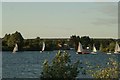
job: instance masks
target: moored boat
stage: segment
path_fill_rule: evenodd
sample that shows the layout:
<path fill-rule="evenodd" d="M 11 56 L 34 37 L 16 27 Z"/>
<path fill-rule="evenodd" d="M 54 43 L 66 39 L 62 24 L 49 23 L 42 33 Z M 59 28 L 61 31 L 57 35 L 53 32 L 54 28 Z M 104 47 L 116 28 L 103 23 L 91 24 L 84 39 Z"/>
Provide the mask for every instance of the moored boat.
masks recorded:
<path fill-rule="evenodd" d="M 76 54 L 89 54 L 91 53 L 83 49 L 82 45 L 79 41 L 77 52 Z"/>
<path fill-rule="evenodd" d="M 116 42 L 115 48 L 115 52 L 113 53 L 117 54 L 120 54 L 120 48 L 118 43 Z"/>
<path fill-rule="evenodd" d="M 97 50 L 94 44 L 93 45 L 93 51 L 90 53 L 95 54 L 96 54 Z"/>

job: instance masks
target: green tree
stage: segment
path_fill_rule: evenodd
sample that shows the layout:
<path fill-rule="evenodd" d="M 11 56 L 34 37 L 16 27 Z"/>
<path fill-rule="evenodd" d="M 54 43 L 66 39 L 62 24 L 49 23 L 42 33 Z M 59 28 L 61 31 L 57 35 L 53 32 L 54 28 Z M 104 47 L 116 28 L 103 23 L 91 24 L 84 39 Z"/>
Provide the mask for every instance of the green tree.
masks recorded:
<path fill-rule="evenodd" d="M 55 80 L 59 79 L 63 80 L 61 79 L 66 80 L 75 80 L 76 77 L 79 72 L 78 69 L 79 61 L 78 61 L 73 64 L 71 64 L 70 58 L 69 54 L 65 52 L 63 53 L 62 53 L 59 51 L 56 55 L 54 59 L 53 58 L 52 63 L 53 64 L 49 65 L 47 60 L 44 61 L 43 68 L 43 72 L 41 74 L 41 79 L 46 80 L 46 79 L 50 80 L 48 79 Z"/>
<path fill-rule="evenodd" d="M 12 34 L 8 40 L 8 46 L 11 47 L 15 47 L 13 46 L 17 43 L 19 47 L 19 49 L 20 51 L 23 45 L 23 40 L 24 40 L 22 36 L 19 32 L 16 31 L 16 32 Z"/>
<path fill-rule="evenodd" d="M 70 38 L 70 43 L 71 47 L 74 47 L 77 51 L 78 45 L 79 41 L 80 43 L 80 37 L 75 35 L 72 35 Z"/>
<path fill-rule="evenodd" d="M 8 41 L 10 37 L 10 34 L 5 34 L 5 35 L 2 40 L 3 45 L 2 43 L 3 46 L 7 46 L 8 45 Z"/>
<path fill-rule="evenodd" d="M 3 39 L 4 41 L 8 41 L 9 37 L 10 39 L 10 34 L 5 34 L 4 38 Z"/>
<path fill-rule="evenodd" d="M 46 45 L 46 46 L 45 50 L 49 50 L 47 51 L 52 50 L 54 49 L 53 41 L 51 40 L 47 41 L 49 40 L 45 41 Z"/>
<path fill-rule="evenodd" d="M 81 43 L 85 49 L 91 42 L 91 38 L 90 40 L 89 36 L 84 36 L 80 38 Z"/>
<path fill-rule="evenodd" d="M 115 47 L 115 42 L 111 42 L 109 45 L 109 51 L 114 51 Z"/>
<path fill-rule="evenodd" d="M 40 50 L 40 37 L 38 37 L 32 40 L 32 49 L 35 50 Z"/>

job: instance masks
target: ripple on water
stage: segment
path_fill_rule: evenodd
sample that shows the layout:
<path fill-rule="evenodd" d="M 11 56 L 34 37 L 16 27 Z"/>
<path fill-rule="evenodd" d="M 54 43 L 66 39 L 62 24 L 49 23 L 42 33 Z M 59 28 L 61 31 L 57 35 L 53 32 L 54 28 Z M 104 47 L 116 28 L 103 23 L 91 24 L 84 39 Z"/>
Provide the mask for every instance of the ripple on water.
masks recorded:
<path fill-rule="evenodd" d="M 18 52 L 15 54 L 11 54 L 11 52 L 3 52 L 2 59 L 3 64 L 2 67 L 3 67 L 2 70 L 3 71 L 2 76 L 4 78 L 15 78 L 13 77 L 20 78 L 37 78 L 39 77 L 41 72 L 42 72 L 42 66 L 45 59 L 48 59 L 49 62 L 51 62 L 53 58 L 57 52 L 58 51 L 49 51 L 51 52 L 46 51 L 42 53 L 41 53 L 38 51 L 26 51 L 24 52 Z M 92 54 L 84 55 L 77 55 L 76 52 L 72 51 L 66 51 L 69 52 L 71 57 L 71 61 L 74 62 L 78 60 L 80 60 L 83 64 L 84 62 L 83 67 L 87 67 L 85 65 L 85 63 L 89 64 L 89 63 L 93 65 L 97 65 L 106 66 L 106 64 L 105 64 L 108 60 L 108 58 L 112 57 L 112 55 L 101 54 L 91 55 Z M 86 77 L 90 78 L 92 76 L 86 75 L 84 74 L 86 73 L 79 73 L 78 77 L 83 78 L 88 78 Z M 118 58 L 118 56 L 116 55 L 114 55 L 115 58 Z"/>

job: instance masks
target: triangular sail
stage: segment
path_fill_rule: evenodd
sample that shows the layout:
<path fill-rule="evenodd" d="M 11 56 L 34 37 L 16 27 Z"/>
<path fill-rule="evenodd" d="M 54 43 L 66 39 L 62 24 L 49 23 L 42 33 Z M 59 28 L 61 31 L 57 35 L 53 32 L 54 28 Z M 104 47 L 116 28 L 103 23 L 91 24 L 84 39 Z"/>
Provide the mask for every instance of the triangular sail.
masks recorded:
<path fill-rule="evenodd" d="M 77 52 L 83 52 L 83 49 L 81 43 L 79 41 Z"/>
<path fill-rule="evenodd" d="M 13 50 L 13 54 L 14 53 L 18 51 L 18 45 L 16 43 L 15 46 Z"/>
<path fill-rule="evenodd" d="M 97 52 L 97 51 L 94 44 L 93 46 L 93 52 Z"/>
<path fill-rule="evenodd" d="M 120 52 L 120 48 L 118 43 L 116 41 L 115 52 Z"/>
<path fill-rule="evenodd" d="M 45 50 L 45 43 L 43 42 L 42 52 L 43 51 Z"/>

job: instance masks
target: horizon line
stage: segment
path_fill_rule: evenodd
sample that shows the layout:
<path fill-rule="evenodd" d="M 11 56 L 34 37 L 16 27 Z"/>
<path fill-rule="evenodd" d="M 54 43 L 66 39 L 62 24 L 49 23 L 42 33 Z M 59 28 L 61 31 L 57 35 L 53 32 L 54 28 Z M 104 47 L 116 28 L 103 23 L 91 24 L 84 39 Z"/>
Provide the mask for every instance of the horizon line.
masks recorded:
<path fill-rule="evenodd" d="M 38 37 L 41 39 L 64 39 L 62 38 L 66 39 L 64 38 L 68 39 L 72 36 L 79 36 L 80 38 L 86 36 L 90 37 L 88 38 L 99 39 L 120 39 L 118 36 L 118 38 L 110 37 L 92 37 L 88 35 L 80 35 L 82 36 L 78 35 L 71 35 L 68 37 L 40 37 L 40 36 L 25 38 L 27 37 L 23 37 L 25 36 L 21 34 L 24 39 L 34 39 Z M 5 37 L 5 35 L 0 37 L 1 39 Z M 10 33 L 6 33 L 7 35 L 9 34 L 12 35 Z"/>

